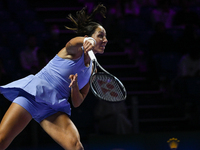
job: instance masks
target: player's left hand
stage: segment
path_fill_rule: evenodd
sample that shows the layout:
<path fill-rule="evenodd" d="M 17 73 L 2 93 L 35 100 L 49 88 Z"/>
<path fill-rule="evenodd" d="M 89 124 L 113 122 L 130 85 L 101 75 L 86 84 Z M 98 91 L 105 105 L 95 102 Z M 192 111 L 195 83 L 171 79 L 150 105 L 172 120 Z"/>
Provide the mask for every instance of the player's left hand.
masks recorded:
<path fill-rule="evenodd" d="M 71 81 L 71 82 L 69 86 L 71 88 L 76 87 L 74 86 L 78 86 L 77 80 L 78 74 L 77 73 L 74 75 L 70 75 L 69 78 Z"/>

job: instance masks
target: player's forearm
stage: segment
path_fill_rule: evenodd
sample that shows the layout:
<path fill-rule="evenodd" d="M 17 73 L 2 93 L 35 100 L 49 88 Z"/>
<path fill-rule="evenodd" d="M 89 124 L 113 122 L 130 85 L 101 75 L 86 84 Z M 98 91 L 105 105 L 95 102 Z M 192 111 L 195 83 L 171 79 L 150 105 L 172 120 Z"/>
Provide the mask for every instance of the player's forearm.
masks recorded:
<path fill-rule="evenodd" d="M 80 92 L 79 87 L 78 89 L 78 85 L 76 86 L 71 88 L 71 97 L 72 103 L 74 107 L 79 107 L 82 102 L 83 102 L 84 98 L 84 97 Z"/>

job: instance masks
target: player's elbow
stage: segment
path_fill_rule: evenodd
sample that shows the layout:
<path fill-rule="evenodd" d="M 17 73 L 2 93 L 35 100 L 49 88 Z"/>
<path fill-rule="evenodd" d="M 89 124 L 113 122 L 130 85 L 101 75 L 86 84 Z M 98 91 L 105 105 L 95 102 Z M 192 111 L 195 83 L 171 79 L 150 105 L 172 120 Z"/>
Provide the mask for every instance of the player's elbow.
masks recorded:
<path fill-rule="evenodd" d="M 81 100 L 77 101 L 72 101 L 73 107 L 77 108 L 78 107 L 80 106 L 83 101 L 84 100 Z"/>
<path fill-rule="evenodd" d="M 73 107 L 77 108 L 78 107 L 82 104 L 80 103 L 73 103 Z"/>

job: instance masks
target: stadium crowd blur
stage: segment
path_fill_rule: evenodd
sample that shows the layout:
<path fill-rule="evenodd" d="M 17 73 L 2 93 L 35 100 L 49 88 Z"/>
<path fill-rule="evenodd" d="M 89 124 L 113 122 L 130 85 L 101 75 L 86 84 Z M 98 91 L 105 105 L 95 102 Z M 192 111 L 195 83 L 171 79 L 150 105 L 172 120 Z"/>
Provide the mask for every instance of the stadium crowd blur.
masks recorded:
<path fill-rule="evenodd" d="M 200 75 L 200 0 L 108 0 L 100 1 L 108 8 L 107 19 L 101 21 L 107 31 L 107 36 L 109 43 L 106 49 L 113 52 L 118 51 L 128 53 L 132 63 L 139 66 L 140 71 L 152 77 L 164 79 L 164 84 L 169 83 L 173 86 L 173 92 L 178 93 L 186 93 L 182 87 L 189 83 L 181 80 L 190 77 L 198 78 Z M 46 28 L 43 19 L 37 17 L 37 13 L 26 0 L 2 0 L 0 3 L 0 84 L 2 85 L 14 80 L 21 78 L 31 73 L 35 73 L 41 69 L 64 45 L 67 39 L 60 37 L 61 31 L 56 24 L 51 26 L 50 30 Z M 87 6 L 90 12 L 91 6 L 98 4 L 98 0 L 77 0 L 74 5 Z M 193 90 L 199 86 L 196 83 L 190 82 Z M 194 93 L 200 97 L 200 92 Z M 17 5 L 16 1 L 20 1 L 20 5 Z"/>

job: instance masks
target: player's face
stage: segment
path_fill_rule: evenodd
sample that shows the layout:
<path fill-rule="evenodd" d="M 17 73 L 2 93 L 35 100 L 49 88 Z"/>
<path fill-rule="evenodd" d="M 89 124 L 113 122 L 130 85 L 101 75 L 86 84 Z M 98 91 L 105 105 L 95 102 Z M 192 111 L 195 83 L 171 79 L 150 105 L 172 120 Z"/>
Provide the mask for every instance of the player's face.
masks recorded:
<path fill-rule="evenodd" d="M 93 51 L 95 52 L 93 53 L 100 53 L 100 54 L 104 53 L 104 50 L 106 45 L 108 41 L 106 37 L 106 33 L 105 29 L 101 26 L 98 26 L 95 31 L 93 35 L 91 36 L 96 40 L 96 44 Z"/>

